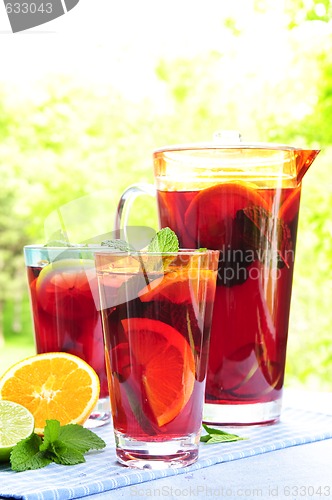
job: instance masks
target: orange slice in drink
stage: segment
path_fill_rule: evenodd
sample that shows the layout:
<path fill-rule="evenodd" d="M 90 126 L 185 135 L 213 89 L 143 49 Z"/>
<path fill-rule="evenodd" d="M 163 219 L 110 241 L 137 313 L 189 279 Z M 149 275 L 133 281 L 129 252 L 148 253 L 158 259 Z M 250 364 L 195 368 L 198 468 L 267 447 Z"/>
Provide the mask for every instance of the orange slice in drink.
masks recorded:
<path fill-rule="evenodd" d="M 59 420 L 61 425 L 72 423 L 83 424 L 90 414 L 98 400 L 100 387 L 98 377 L 94 370 L 84 361 L 80 358 L 71 354 L 61 352 L 40 354 L 27 358 L 15 364 L 4 373 L 0 380 L 0 399 L 11 401 L 22 405 L 31 412 L 35 420 L 35 432 L 41 435 L 46 424 L 46 420 L 51 419 Z"/>
<path fill-rule="evenodd" d="M 200 246 L 219 249 L 225 245 L 232 243 L 226 239 L 232 236 L 232 223 L 238 211 L 251 206 L 257 206 L 269 210 L 269 205 L 265 198 L 259 193 L 256 185 L 252 183 L 239 181 L 222 183 L 200 191 L 191 202 L 185 214 L 185 225 L 189 233 Z"/>
<path fill-rule="evenodd" d="M 158 278 L 142 289 L 138 295 L 142 302 L 146 302 L 166 299 L 176 304 L 198 302 L 205 300 L 208 302 L 213 302 L 216 285 L 216 272 L 208 270 L 189 269 L 183 269 L 167 273 L 162 277 Z"/>
<path fill-rule="evenodd" d="M 50 314 L 73 319 L 90 316 L 95 311 L 95 305 L 91 291 L 93 286 L 97 289 L 97 281 L 95 275 L 94 261 L 87 259 L 66 259 L 57 261 L 51 263 L 42 269 L 37 279 L 36 286 L 36 292 L 37 298 L 42 308 Z"/>
<path fill-rule="evenodd" d="M 171 422 L 182 410 L 188 402 L 193 391 L 195 378 L 195 365 L 193 353 L 186 339 L 172 326 L 157 320 L 141 318 L 122 319 L 122 324 L 129 339 L 132 356 L 138 366 L 132 366 L 133 370 L 140 374 L 142 384 L 151 409 L 159 427 Z"/>

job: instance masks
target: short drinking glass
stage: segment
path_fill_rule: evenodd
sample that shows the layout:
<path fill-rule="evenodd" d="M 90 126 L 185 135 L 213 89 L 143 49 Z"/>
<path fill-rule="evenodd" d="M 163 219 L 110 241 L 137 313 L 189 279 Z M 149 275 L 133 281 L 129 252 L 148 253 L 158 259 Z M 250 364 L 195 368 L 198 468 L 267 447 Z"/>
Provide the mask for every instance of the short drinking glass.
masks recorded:
<path fill-rule="evenodd" d="M 35 341 L 37 353 L 53 352 L 66 352 L 79 356 L 94 368 L 100 380 L 100 398 L 95 409 L 85 425 L 90 428 L 97 427 L 110 421 L 111 416 L 105 364 L 102 328 L 99 307 L 99 298 L 94 259 L 94 247 L 50 247 L 39 245 L 23 247 L 27 272 L 35 335 Z"/>

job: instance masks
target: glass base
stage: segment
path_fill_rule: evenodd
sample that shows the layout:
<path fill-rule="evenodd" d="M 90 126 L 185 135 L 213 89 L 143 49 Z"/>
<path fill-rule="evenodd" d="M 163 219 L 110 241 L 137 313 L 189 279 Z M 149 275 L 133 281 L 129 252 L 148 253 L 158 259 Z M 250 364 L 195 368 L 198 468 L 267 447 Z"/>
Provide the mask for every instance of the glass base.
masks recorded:
<path fill-rule="evenodd" d="M 98 400 L 97 404 L 94 409 L 87 421 L 84 423 L 84 427 L 91 429 L 97 428 L 107 424 L 111 422 L 112 416 L 110 406 L 110 402 L 109 398 L 102 398 Z"/>
<path fill-rule="evenodd" d="M 203 410 L 203 422 L 207 424 L 212 424 L 228 426 L 262 425 L 275 423 L 279 420 L 282 406 L 282 399 L 268 402 L 251 404 L 215 404 L 205 403 Z"/>
<path fill-rule="evenodd" d="M 115 431 L 116 451 L 117 458 L 120 463 L 129 467 L 140 469 L 159 469 L 178 468 L 185 467 L 195 462 L 198 457 L 198 450 L 200 434 L 191 434 L 178 438 L 174 438 L 170 440 L 149 442 L 145 441 L 139 441 L 126 436 L 123 434 Z"/>

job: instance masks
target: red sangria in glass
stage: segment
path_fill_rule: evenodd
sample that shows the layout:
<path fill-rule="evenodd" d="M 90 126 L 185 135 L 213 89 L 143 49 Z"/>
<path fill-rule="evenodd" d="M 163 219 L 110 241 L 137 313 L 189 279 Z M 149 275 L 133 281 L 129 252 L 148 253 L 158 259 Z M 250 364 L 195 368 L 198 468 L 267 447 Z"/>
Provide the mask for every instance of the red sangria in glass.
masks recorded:
<path fill-rule="evenodd" d="M 137 468 L 157 468 L 182 467 L 197 461 L 203 406 L 210 332 L 218 262 L 218 251 L 184 251 L 176 253 L 143 253 L 119 254 L 112 252 L 96 253 L 96 263 L 105 341 L 106 358 L 117 455 L 118 460 L 125 465 Z"/>

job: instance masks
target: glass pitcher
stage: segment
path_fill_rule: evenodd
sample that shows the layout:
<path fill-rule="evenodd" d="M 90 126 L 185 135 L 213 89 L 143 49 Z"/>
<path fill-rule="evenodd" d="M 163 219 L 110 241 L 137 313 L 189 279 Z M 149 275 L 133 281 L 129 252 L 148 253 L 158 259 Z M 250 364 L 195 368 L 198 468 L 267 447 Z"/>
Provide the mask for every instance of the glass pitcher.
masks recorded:
<path fill-rule="evenodd" d="M 302 178 L 320 150 L 306 150 L 284 145 L 259 143 L 251 144 L 232 140 L 228 143 L 218 142 L 219 136 L 214 143 L 167 146 L 153 152 L 155 188 L 148 185 L 130 186 L 121 197 L 116 225 L 126 224 L 129 202 L 141 193 L 156 194 L 159 215 L 160 227 L 169 227 L 177 233 L 181 248 L 204 248 L 220 250 L 217 287 L 212 324 L 203 421 L 207 423 L 226 425 L 246 425 L 278 422 L 281 409 L 296 240 Z"/>

